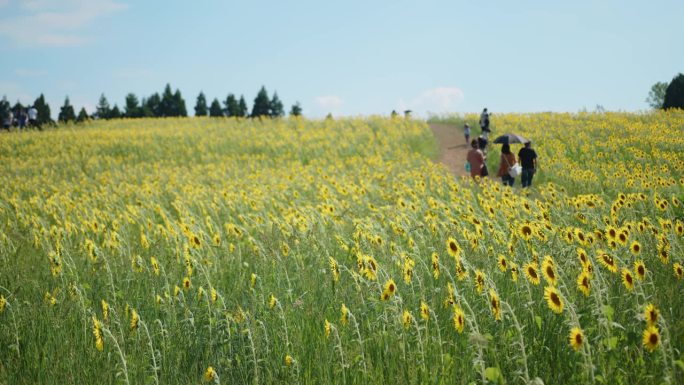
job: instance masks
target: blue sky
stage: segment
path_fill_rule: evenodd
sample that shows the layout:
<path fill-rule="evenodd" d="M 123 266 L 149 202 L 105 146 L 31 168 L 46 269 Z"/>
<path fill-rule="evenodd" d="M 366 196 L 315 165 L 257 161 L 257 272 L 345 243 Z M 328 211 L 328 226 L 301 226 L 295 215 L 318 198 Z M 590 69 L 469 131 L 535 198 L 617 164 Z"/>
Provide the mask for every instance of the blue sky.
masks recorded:
<path fill-rule="evenodd" d="M 250 1 L 0 0 L 0 94 L 12 101 L 32 102 L 42 91 L 56 116 L 67 94 L 77 110 L 83 105 L 91 113 L 101 93 L 121 107 L 129 91 L 140 97 L 162 91 L 166 83 L 181 90 L 190 113 L 202 89 L 209 99 L 225 100 L 228 93 L 243 94 L 250 105 L 262 84 L 270 93 L 276 90 L 287 109 L 298 100 L 307 116 L 388 114 L 393 110 L 412 109 L 423 117 L 429 112 L 478 112 L 485 106 L 495 112 L 575 111 L 600 105 L 609 110 L 639 111 L 649 108 L 644 101 L 653 82 L 668 81 L 684 69 L 684 31 L 680 25 L 684 0 L 623 1 L 603 0 L 550 1 L 405 1 L 401 0 L 291 1 Z"/>

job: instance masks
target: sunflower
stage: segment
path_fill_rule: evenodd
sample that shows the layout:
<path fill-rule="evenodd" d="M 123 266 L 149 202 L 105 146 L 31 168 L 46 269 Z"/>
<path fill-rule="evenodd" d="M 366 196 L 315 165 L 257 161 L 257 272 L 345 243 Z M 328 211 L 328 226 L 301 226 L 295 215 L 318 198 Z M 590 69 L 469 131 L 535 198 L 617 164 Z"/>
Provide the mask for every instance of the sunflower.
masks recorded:
<path fill-rule="evenodd" d="M 642 342 L 644 347 L 650 352 L 653 352 L 658 346 L 660 342 L 660 338 L 659 331 L 655 326 L 651 325 L 644 329 Z"/>
<path fill-rule="evenodd" d="M 525 275 L 530 282 L 534 285 L 538 285 L 540 283 L 540 279 L 536 264 L 534 263 L 527 263 L 524 267 L 524 269 Z"/>
<path fill-rule="evenodd" d="M 626 227 L 622 227 L 624 228 L 621 228 L 617 236 L 617 241 L 624 246 L 625 245 L 626 245 L 629 239 L 629 231 Z"/>
<path fill-rule="evenodd" d="M 450 237 L 449 237 L 446 243 L 448 252 L 451 256 L 456 258 L 460 256 L 461 249 L 457 242 L 454 238 Z"/>
<path fill-rule="evenodd" d="M 454 328 L 460 333 L 462 333 L 464 329 L 465 323 L 465 316 L 463 311 L 458 305 L 454 305 L 453 310 L 454 314 L 453 316 Z"/>
<path fill-rule="evenodd" d="M 589 260 L 586 265 L 583 266 L 583 271 L 589 274 L 590 278 L 593 274 L 593 269 L 594 271 L 593 265 Z"/>
<path fill-rule="evenodd" d="M 422 318 L 426 321 L 430 320 L 429 319 L 429 308 L 427 304 L 423 301 L 421 301 L 420 310 L 421 318 Z"/>
<path fill-rule="evenodd" d="M 340 321 L 342 325 L 347 325 L 349 321 L 349 310 L 344 303 L 341 306 L 341 314 Z"/>
<path fill-rule="evenodd" d="M 209 366 L 206 370 L 203 377 L 205 382 L 215 382 L 216 378 L 217 378 L 217 374 L 213 368 L 214 367 Z"/>
<path fill-rule="evenodd" d="M 130 329 L 131 331 L 135 331 L 138 327 L 139 321 L 139 316 L 137 312 L 133 309 L 131 313 L 130 325 Z"/>
<path fill-rule="evenodd" d="M 285 365 L 287 366 L 291 366 L 293 364 L 294 360 L 292 356 L 290 355 L 285 355 L 284 360 Z"/>
<path fill-rule="evenodd" d="M 645 307 L 643 315 L 649 326 L 653 326 L 656 325 L 659 317 L 659 310 L 651 303 L 650 303 Z"/>
<path fill-rule="evenodd" d="M 625 268 L 622 268 L 622 274 L 621 272 L 623 285 L 630 291 L 632 291 L 634 287 L 634 276 L 633 278 L 632 273 L 629 269 Z"/>
<path fill-rule="evenodd" d="M 277 302 L 278 302 L 276 296 L 275 298 L 274 294 L 271 294 L 269 297 L 269 308 L 272 309 L 276 306 Z"/>
<path fill-rule="evenodd" d="M 642 280 L 645 278 L 646 272 L 647 271 L 644 262 L 640 260 L 638 260 L 634 262 L 634 271 L 637 279 Z"/>
<path fill-rule="evenodd" d="M 585 244 L 586 246 L 587 240 L 587 239 L 584 233 L 581 229 L 577 228 L 575 228 L 574 231 L 574 236 L 581 244 Z"/>
<path fill-rule="evenodd" d="M 396 285 L 393 279 L 389 279 L 385 284 L 383 292 L 381 296 L 381 300 L 386 301 L 393 296 L 396 291 Z"/>
<path fill-rule="evenodd" d="M 680 280 L 684 277 L 684 269 L 680 263 L 677 262 L 673 264 L 673 268 L 675 277 Z"/>
<path fill-rule="evenodd" d="M 440 274 L 439 260 L 439 256 L 435 251 L 432 255 L 431 262 L 433 274 L 434 279 L 438 279 Z"/>
<path fill-rule="evenodd" d="M 659 247 L 661 248 L 658 248 L 658 255 L 662 263 L 666 265 L 669 264 L 669 253 L 668 248 L 663 247 Z"/>
<path fill-rule="evenodd" d="M 591 286 L 590 279 L 591 281 L 591 275 L 584 271 L 578 276 L 577 281 L 577 286 L 580 291 L 587 297 L 588 297 L 590 292 Z"/>
<path fill-rule="evenodd" d="M 340 272 L 339 267 L 337 262 L 333 257 L 329 257 L 329 265 L 332 276 L 334 282 L 338 282 L 340 277 Z"/>
<path fill-rule="evenodd" d="M 510 264 L 511 278 L 513 282 L 517 282 L 518 277 L 519 273 L 519 269 L 517 265 L 513 262 L 510 262 Z"/>
<path fill-rule="evenodd" d="M 468 277 L 468 273 L 466 269 L 465 269 L 460 261 L 456 261 L 456 270 L 457 278 L 460 282 L 464 280 Z"/>
<path fill-rule="evenodd" d="M 475 286 L 478 293 L 482 293 L 485 283 L 485 275 L 482 271 L 478 269 L 475 273 Z"/>
<path fill-rule="evenodd" d="M 523 239 L 526 241 L 529 241 L 534 231 L 532 225 L 528 223 L 522 223 L 518 228 L 518 235 Z"/>
<path fill-rule="evenodd" d="M 542 271 L 545 279 L 548 284 L 555 286 L 557 281 L 557 277 L 553 261 L 550 257 L 547 256 L 542 264 Z"/>
<path fill-rule="evenodd" d="M 364 267 L 365 265 L 364 274 L 368 280 L 375 281 L 377 278 L 377 272 L 378 268 L 377 261 L 371 256 L 365 256 L 364 261 Z"/>
<path fill-rule="evenodd" d="M 508 267 L 508 264 L 506 259 L 504 255 L 499 254 L 498 259 L 498 265 L 499 269 L 503 272 L 506 272 Z"/>
<path fill-rule="evenodd" d="M 546 286 L 544 290 L 544 296 L 550 309 L 557 314 L 561 314 L 563 310 L 563 302 L 558 291 L 555 287 L 551 286 Z"/>
<path fill-rule="evenodd" d="M 617 237 L 618 232 L 616 228 L 612 226 L 607 226 L 605 232 L 605 236 L 610 240 L 615 240 Z"/>
<path fill-rule="evenodd" d="M 684 235 L 684 224 L 680 221 L 678 219 L 675 225 L 675 231 L 678 236 L 680 236 Z"/>
<path fill-rule="evenodd" d="M 635 240 L 630 245 L 630 251 L 631 251 L 633 255 L 637 256 L 640 255 L 642 248 L 640 243 L 639 242 Z"/>
<path fill-rule="evenodd" d="M 407 329 L 409 328 L 413 320 L 413 318 L 411 314 L 408 310 L 404 310 L 402 317 L 402 320 L 404 328 Z"/>
<path fill-rule="evenodd" d="M 500 321 L 501 319 L 501 313 L 500 302 L 499 298 L 497 294 L 494 290 L 490 288 L 489 291 L 490 298 L 490 302 L 492 313 L 494 316 L 495 320 Z"/>
<path fill-rule="evenodd" d="M 182 286 L 185 291 L 189 290 L 192 285 L 191 281 L 188 277 L 184 277 L 182 281 Z"/>
<path fill-rule="evenodd" d="M 617 273 L 618 269 L 617 263 L 616 262 L 614 258 L 605 252 L 600 250 L 598 252 L 598 257 L 599 261 L 606 269 L 612 273 Z"/>
<path fill-rule="evenodd" d="M 404 256 L 403 271 L 403 277 L 404 281 L 406 284 L 410 284 L 412 280 L 413 275 L 413 271 L 415 264 L 414 260 L 407 256 L 405 258 Z"/>
<path fill-rule="evenodd" d="M 569 336 L 569 342 L 570 346 L 576 351 L 579 351 L 584 343 L 585 338 L 582 330 L 579 327 L 575 327 L 571 329 Z"/>
<path fill-rule="evenodd" d="M 577 254 L 580 261 L 583 266 L 588 262 L 588 257 L 586 251 L 582 248 L 577 248 Z"/>

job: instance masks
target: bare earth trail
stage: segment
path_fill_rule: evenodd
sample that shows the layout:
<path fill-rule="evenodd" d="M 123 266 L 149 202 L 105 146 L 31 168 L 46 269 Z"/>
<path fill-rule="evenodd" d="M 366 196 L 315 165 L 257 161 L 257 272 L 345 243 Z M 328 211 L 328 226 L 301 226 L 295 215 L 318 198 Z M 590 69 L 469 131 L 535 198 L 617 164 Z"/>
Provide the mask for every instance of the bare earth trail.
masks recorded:
<path fill-rule="evenodd" d="M 454 125 L 442 124 L 429 124 L 437 143 L 439 154 L 439 162 L 445 165 L 454 176 L 460 177 L 470 175 L 465 170 L 465 165 L 468 148 L 464 137 L 462 128 L 458 128 Z"/>

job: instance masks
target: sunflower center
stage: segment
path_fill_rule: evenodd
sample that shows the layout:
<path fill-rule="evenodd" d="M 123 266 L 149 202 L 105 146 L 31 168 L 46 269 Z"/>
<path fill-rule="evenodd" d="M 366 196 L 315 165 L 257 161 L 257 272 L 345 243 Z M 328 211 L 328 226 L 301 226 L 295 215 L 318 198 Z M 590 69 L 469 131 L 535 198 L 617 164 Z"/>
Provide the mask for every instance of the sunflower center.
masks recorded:
<path fill-rule="evenodd" d="M 649 340 L 650 344 L 655 345 L 658 343 L 658 335 L 656 334 L 652 334 L 649 336 Z"/>
<path fill-rule="evenodd" d="M 582 339 L 582 335 L 578 333 L 578 334 L 575 335 L 575 342 L 577 345 L 581 345 L 583 341 Z"/>
<path fill-rule="evenodd" d="M 557 306 L 560 306 L 561 302 L 560 301 L 560 297 L 555 293 L 551 293 L 550 296 L 551 301 Z"/>

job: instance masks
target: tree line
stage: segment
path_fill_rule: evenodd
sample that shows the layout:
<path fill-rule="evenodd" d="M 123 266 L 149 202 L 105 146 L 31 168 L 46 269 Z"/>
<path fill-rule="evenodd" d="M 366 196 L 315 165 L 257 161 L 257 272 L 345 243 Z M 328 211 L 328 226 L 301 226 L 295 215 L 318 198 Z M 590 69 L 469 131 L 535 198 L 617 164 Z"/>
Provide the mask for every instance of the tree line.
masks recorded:
<path fill-rule="evenodd" d="M 67 95 L 63 104 L 60 108 L 57 121 L 61 123 L 72 122 L 81 122 L 92 119 L 142 118 L 147 117 L 184 117 L 188 115 L 185 101 L 179 89 L 173 90 L 168 83 L 161 94 L 155 93 L 140 100 L 133 92 L 126 95 L 123 109 L 116 104 L 111 106 L 103 92 L 100 97 L 94 112 L 90 115 L 83 106 L 77 115 Z M 270 97 L 266 89 L 263 85 L 255 98 L 250 112 L 248 105 L 243 95 L 238 98 L 230 92 L 222 102 L 216 97 L 208 106 L 206 95 L 202 92 L 198 95 L 194 109 L 195 116 L 260 118 L 265 117 L 277 118 L 285 115 L 284 106 L 276 91 Z M 22 113 L 32 107 L 38 111 L 37 125 L 53 124 L 50 107 L 42 94 L 31 104 L 24 107 L 19 101 L 12 107 L 5 96 L 0 102 L 0 118 L 4 119 L 11 113 L 15 116 Z M 303 110 L 298 101 L 291 108 L 289 112 L 290 116 L 300 116 Z"/>
<path fill-rule="evenodd" d="M 664 109 L 677 108 L 684 109 L 684 74 L 680 73 L 676 76 L 675 76 L 669 84 L 665 82 L 657 82 L 652 86 L 646 101 L 653 109 Z"/>

